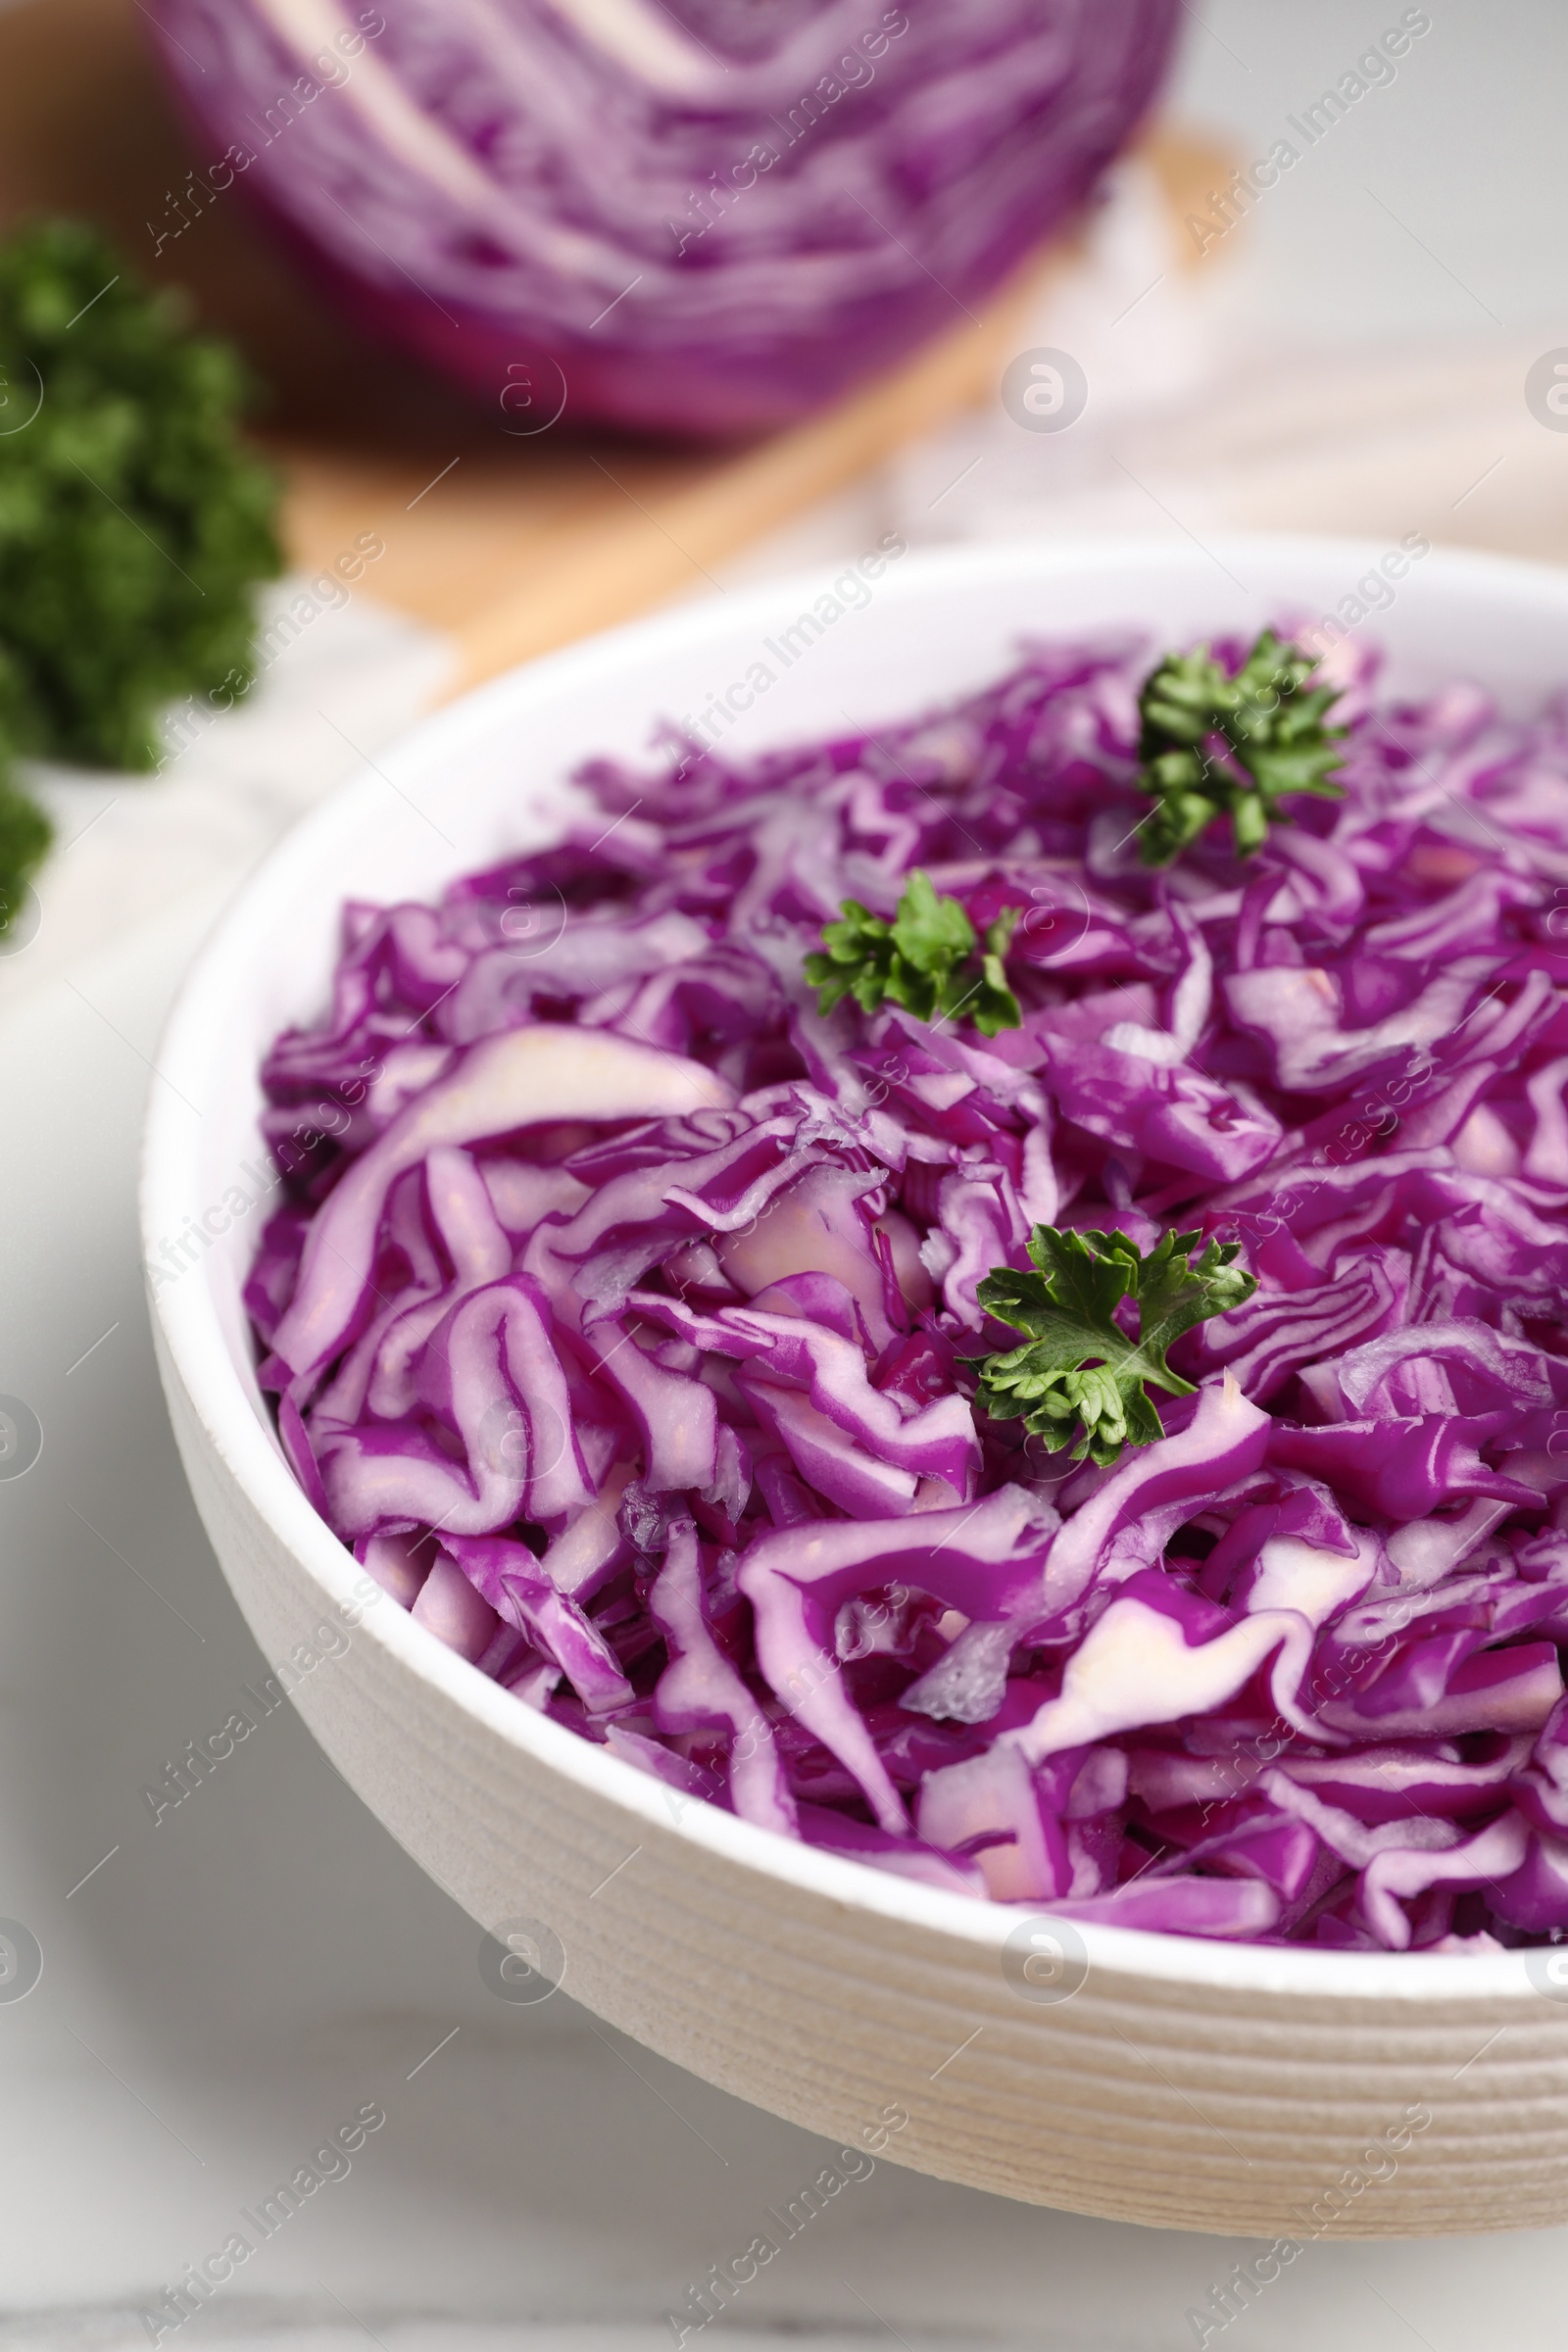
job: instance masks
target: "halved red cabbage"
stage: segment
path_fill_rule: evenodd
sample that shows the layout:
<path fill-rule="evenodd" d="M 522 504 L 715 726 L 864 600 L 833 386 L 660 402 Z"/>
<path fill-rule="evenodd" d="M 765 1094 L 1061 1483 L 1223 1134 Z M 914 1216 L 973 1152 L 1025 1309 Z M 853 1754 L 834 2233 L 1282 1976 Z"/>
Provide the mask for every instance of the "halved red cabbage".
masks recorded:
<path fill-rule="evenodd" d="M 1164 73 L 1178 20 L 1177 0 L 924 0 L 909 10 L 855 0 L 169 0 L 148 16 L 170 72 L 209 142 L 209 168 L 178 202 L 199 208 L 232 187 L 266 207 L 350 313 L 471 387 L 510 434 L 594 420 L 679 435 L 738 435 L 794 419 L 943 328 L 961 326 L 988 292 L 1083 201 L 1138 122 Z M 178 236 L 185 217 L 172 201 L 162 234 Z"/>
<path fill-rule="evenodd" d="M 330 1015 L 279 1039 L 266 1065 L 267 1130 L 287 1181 L 248 1292 L 286 1443 L 318 1505 L 389 1592 L 484 1673 L 636 1766 L 766 1827 L 945 1887 L 1172 1932 L 1358 1947 L 1478 1949 L 1568 1934 L 1568 718 L 1504 721 L 1475 689 L 1378 703 L 1371 656 L 1346 662 L 1347 799 L 1307 803 L 1245 864 L 1217 829 L 1164 873 L 1137 862 L 1136 692 L 1149 653 L 1129 643 L 1037 647 L 989 691 L 909 723 L 739 761 L 679 741 L 651 772 L 583 771 L 600 812 L 555 845 L 456 883 L 436 906 L 348 907 Z M 1100 1471 L 975 1414 L 970 1357 L 1014 1342 L 975 1298 L 1039 1221 L 1126 1230 L 1146 1250 L 1170 1223 L 1240 1242 L 1259 1290 L 1175 1351 L 1198 1394 L 1159 1401 L 1165 1436 Z M 898 1010 L 817 1012 L 802 960 L 846 895 L 889 915 L 916 864 L 984 926 L 1017 909 L 1009 971 L 1025 1020 L 994 1039 Z"/>

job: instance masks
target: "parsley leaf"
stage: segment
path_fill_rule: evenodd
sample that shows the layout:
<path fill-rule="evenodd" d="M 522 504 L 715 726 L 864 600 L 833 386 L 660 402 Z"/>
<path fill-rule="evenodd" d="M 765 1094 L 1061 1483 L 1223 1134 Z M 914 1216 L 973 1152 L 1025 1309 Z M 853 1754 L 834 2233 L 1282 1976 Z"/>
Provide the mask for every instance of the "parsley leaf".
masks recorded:
<path fill-rule="evenodd" d="M 937 892 L 924 870 L 912 869 L 892 921 L 874 915 L 857 900 L 842 902 L 842 920 L 823 926 L 823 950 L 807 956 L 806 978 L 818 989 L 819 1010 L 825 1015 L 850 996 L 869 1014 L 891 1000 L 925 1021 L 960 1014 L 986 1036 L 1022 1023 L 1021 1010 L 1005 980 L 1004 956 L 1019 914 L 1010 908 L 988 927 L 984 952 L 977 955 L 976 934 L 960 902 Z"/>
<path fill-rule="evenodd" d="M 1301 692 L 1315 665 L 1299 649 L 1265 629 L 1235 675 L 1228 673 L 1204 647 L 1190 655 L 1170 655 L 1151 673 L 1140 695 L 1140 789 L 1155 796 L 1157 807 L 1142 828 L 1142 860 L 1149 865 L 1167 864 L 1221 813 L 1230 814 L 1237 855 L 1249 857 L 1262 844 L 1283 796 L 1297 792 L 1343 798 L 1343 787 L 1329 778 L 1345 757 L 1339 746 L 1348 730 L 1323 723 L 1340 691 L 1330 686 Z"/>
<path fill-rule="evenodd" d="M 1076 1425 L 1082 1431 L 1072 1456 L 1107 1466 L 1118 1458 L 1124 1443 L 1147 1445 L 1163 1435 L 1146 1382 L 1172 1395 L 1192 1395 L 1194 1385 L 1169 1369 L 1165 1349 L 1184 1332 L 1246 1301 L 1257 1287 L 1255 1277 L 1232 1264 L 1239 1247 L 1211 1241 L 1195 1263 L 1190 1260 L 1200 1235 L 1166 1231 L 1147 1257 L 1120 1232 L 1075 1231 L 1037 1225 L 1028 1247 L 1037 1271 L 1001 1267 L 978 1284 L 979 1303 L 995 1318 L 1029 1336 L 1024 1346 L 979 1359 L 978 1405 L 994 1419 L 1020 1418 L 1054 1452 L 1067 1445 Z M 1138 1303 L 1139 1337 L 1129 1339 L 1115 1318 L 1124 1298 Z"/>

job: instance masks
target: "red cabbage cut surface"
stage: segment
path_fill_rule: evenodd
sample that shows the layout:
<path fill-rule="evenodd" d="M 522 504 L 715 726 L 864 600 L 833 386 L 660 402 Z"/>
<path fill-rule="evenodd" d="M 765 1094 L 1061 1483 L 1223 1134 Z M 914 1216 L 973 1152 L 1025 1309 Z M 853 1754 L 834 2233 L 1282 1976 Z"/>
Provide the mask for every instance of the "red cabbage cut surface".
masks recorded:
<path fill-rule="evenodd" d="M 680 435 L 740 434 L 793 419 L 965 315 L 1083 200 L 1137 122 L 1164 72 L 1178 18 L 1177 0 L 923 0 L 906 11 L 872 0 L 169 0 L 150 15 L 167 64 L 211 147 L 210 198 L 234 185 L 263 204 L 359 318 L 475 389 L 512 433 L 588 419 Z"/>
<path fill-rule="evenodd" d="M 1461 685 L 1414 705 L 1377 699 L 1373 658 L 1341 650 L 1347 798 L 1306 803 L 1244 864 L 1219 827 L 1164 873 L 1138 863 L 1135 697 L 1152 650 L 1130 642 L 1037 645 L 989 691 L 909 723 L 739 762 L 679 741 L 649 773 L 587 767 L 588 811 L 555 846 L 455 883 L 438 906 L 349 906 L 329 1016 L 278 1040 L 266 1064 L 267 1128 L 286 1180 L 248 1292 L 290 1457 L 333 1528 L 414 1615 L 518 1697 L 641 1768 L 762 1826 L 953 1890 L 1155 1929 L 1347 1947 L 1482 1949 L 1568 1933 L 1568 716 L 1510 722 Z M 971 1356 L 1015 1341 L 976 1303 L 987 1271 L 1019 1264 L 1034 1221 L 1124 1230 L 1145 1250 L 1171 1224 L 1239 1242 L 1258 1291 L 1176 1348 L 1196 1395 L 1158 1400 L 1165 1436 L 1101 1471 L 974 1413 Z M 802 961 L 846 895 L 891 915 L 913 866 L 963 902 L 976 931 L 1017 909 L 1008 969 L 1025 1020 L 995 1039 L 891 1008 L 818 1015 Z"/>

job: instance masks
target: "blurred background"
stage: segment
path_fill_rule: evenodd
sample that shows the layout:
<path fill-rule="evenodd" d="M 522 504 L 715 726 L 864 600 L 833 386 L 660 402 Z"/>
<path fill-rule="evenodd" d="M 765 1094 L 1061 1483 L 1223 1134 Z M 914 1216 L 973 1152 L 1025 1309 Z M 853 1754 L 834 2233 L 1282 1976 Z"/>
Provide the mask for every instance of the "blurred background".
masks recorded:
<path fill-rule="evenodd" d="M 595 99 L 515 2 L 518 54 L 487 61 L 477 9 L 441 37 L 318 1 L 11 0 L 0 8 L 0 219 L 60 212 L 96 224 L 130 272 L 231 340 L 252 371 L 251 425 L 280 476 L 282 550 L 305 583 L 265 587 L 260 681 L 241 710 L 171 687 L 158 781 L 133 795 L 60 762 L 33 783 L 65 843 L 39 874 L 34 945 L 0 960 L 0 1004 L 186 889 L 233 879 L 298 810 L 437 697 L 656 604 L 801 564 L 841 562 L 896 527 L 914 545 L 1019 532 L 1301 529 L 1429 537 L 1550 559 L 1568 545 L 1568 415 L 1551 410 L 1565 196 L 1549 148 L 1568 25 L 1544 0 L 1360 16 L 1352 0 L 1326 0 L 1304 23 L 1258 0 L 1122 0 L 1043 9 L 1064 47 L 1028 82 L 1032 8 L 998 0 L 971 19 L 993 84 L 985 140 L 944 132 L 944 172 L 895 205 L 887 189 L 966 52 L 935 0 L 896 37 L 873 10 L 773 8 L 754 23 L 798 29 L 771 77 L 688 47 L 710 84 L 642 111 L 585 123 Z M 561 218 L 486 214 L 452 157 L 476 140 L 500 171 L 565 175 Z M 0 413 L 0 461 L 28 449 L 26 354 Z M 828 53 L 856 61 L 836 102 L 798 103 Z M 626 20 L 673 26 L 660 0 L 637 0 Z M 417 147 L 436 121 L 452 152 Z"/>
<path fill-rule="evenodd" d="M 1559 7 L 1211 0 L 821 12 L 773 1 L 350 10 L 311 0 L 0 0 L 0 226 L 65 214 L 111 239 L 103 285 L 46 328 L 65 358 L 32 411 L 25 311 L 61 291 L 36 257 L 0 286 L 0 757 L 15 752 L 11 791 L 53 824 L 0 935 L 1 1409 L 30 1438 L 0 1459 L 0 1912 L 37 1939 L 42 1976 L 0 1996 L 0 2347 L 167 2343 L 140 2317 L 265 2191 L 368 2101 L 387 2124 L 181 2340 L 318 2347 L 669 2345 L 666 2311 L 821 2161 L 811 2140 L 675 2072 L 557 1996 L 514 2008 L 481 1979 L 478 1931 L 373 1824 L 288 1711 L 156 1827 L 144 1792 L 262 1670 L 185 1495 L 154 1375 L 133 1217 L 135 1144 L 163 1013 L 189 954 L 239 879 L 293 818 L 442 697 L 654 605 L 802 566 L 839 567 L 896 529 L 916 547 L 984 536 L 1309 530 L 1459 543 L 1556 562 L 1568 555 L 1568 416 L 1552 400 L 1568 351 L 1568 192 L 1556 154 L 1568 24 Z M 249 367 L 254 439 L 276 473 L 282 571 L 212 554 L 192 491 L 188 584 L 260 599 L 252 691 L 215 691 L 212 646 L 189 619 L 190 674 L 124 672 L 172 709 L 125 743 L 146 773 L 60 756 L 73 692 L 112 717 L 105 662 L 130 619 L 33 593 L 26 565 L 103 545 L 133 573 L 134 494 L 110 495 L 118 441 L 61 438 L 83 332 L 111 371 L 143 333 L 135 281 L 181 298 Z M 731 2328 L 849 2342 L 1156 2352 L 1196 2340 L 1187 2313 L 1249 2248 L 1032 2212 L 879 2166 L 755 2292 Z M 1251 2349 L 1556 2345 L 1568 2231 L 1423 2246 L 1319 2242 L 1244 2323 Z M 1025 96 L 1035 20 L 1061 33 L 1071 102 L 999 108 L 982 140 L 927 98 L 969 41 Z M 554 139 L 580 175 L 568 227 L 532 219 L 521 260 L 472 192 L 473 156 L 524 179 Z M 163 415 L 131 419 L 170 469 L 169 516 L 197 471 L 187 378 L 170 359 Z M 572 61 L 585 25 L 661 97 L 614 114 Z M 890 216 L 883 148 L 924 122 L 946 170 Z M 791 127 L 823 26 L 871 64 Z M 91 478 L 58 513 L 39 486 L 41 448 Z M 803 290 L 798 253 L 831 256 Z"/>

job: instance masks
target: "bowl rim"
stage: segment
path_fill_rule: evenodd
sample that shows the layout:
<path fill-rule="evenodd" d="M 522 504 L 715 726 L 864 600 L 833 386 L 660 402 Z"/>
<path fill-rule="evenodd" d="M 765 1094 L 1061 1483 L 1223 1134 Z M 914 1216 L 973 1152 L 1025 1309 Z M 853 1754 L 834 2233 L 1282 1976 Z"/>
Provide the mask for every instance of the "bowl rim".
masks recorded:
<path fill-rule="evenodd" d="M 185 1181 L 200 1131 L 175 1116 L 179 1098 L 201 1109 L 207 1077 L 221 1050 L 225 1004 L 269 953 L 271 910 L 354 833 L 388 782 L 400 789 L 460 765 L 466 746 L 491 735 L 499 719 L 523 724 L 531 708 L 584 693 L 627 659 L 686 652 L 755 633 L 822 590 L 831 571 L 819 565 L 720 596 L 707 596 L 585 639 L 502 674 L 430 714 L 357 768 L 280 840 L 230 900 L 185 972 L 152 1063 L 167 1085 L 150 1087 L 141 1159 L 140 1227 L 146 1271 L 165 1233 L 178 1229 L 195 1188 Z M 491 1736 L 625 1814 L 720 1861 L 854 1913 L 952 1940 L 996 1960 L 1021 1920 L 1054 1917 L 1051 1904 L 1009 1905 L 932 1887 L 751 1824 L 700 1798 L 671 1808 L 664 1784 L 514 1698 L 397 1606 L 366 1606 L 357 1631 Z M 1521 1950 L 1478 1955 L 1323 1950 L 1313 1946 L 1238 1942 L 1072 1919 L 1093 1972 L 1205 1994 L 1246 1993 L 1339 2002 L 1475 2002 L 1537 1998 Z M 223 1468 L 326 1601 L 352 1605 L 363 1571 L 306 1497 L 245 1393 L 228 1351 L 202 1260 L 195 1279 L 150 1289 L 150 1318 Z M 1379 541 L 1324 534 L 1226 532 L 1190 547 L 1167 536 L 984 542 L 911 553 L 878 586 L 878 601 L 911 604 L 1004 583 L 1125 573 L 1130 609 L 1150 574 L 1189 575 L 1201 558 L 1237 581 L 1230 563 L 1279 575 L 1333 561 L 1350 580 L 1388 551 Z M 1421 573 L 1477 594 L 1524 596 L 1568 614 L 1568 570 L 1521 559 L 1433 546 Z M 1290 601 L 1285 584 L 1259 595 L 1264 604 Z"/>

